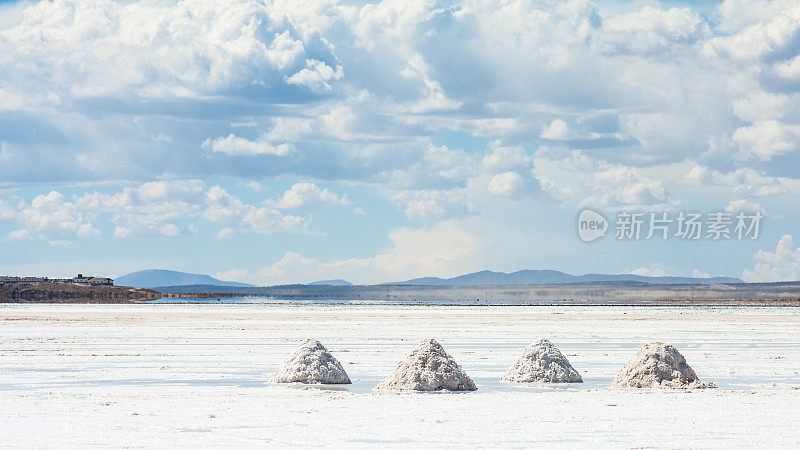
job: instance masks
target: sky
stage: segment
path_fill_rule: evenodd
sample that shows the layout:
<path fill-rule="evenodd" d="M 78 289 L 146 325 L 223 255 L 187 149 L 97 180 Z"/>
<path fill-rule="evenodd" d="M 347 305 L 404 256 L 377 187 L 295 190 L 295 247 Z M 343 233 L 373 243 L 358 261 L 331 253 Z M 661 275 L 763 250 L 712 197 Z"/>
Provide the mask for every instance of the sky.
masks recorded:
<path fill-rule="evenodd" d="M 377 283 L 426 276 L 448 277 L 480 270 L 554 269 L 572 273 L 634 273 L 643 275 L 732 276 L 751 281 L 800 280 L 800 4 L 796 1 L 657 2 L 521 1 L 262 1 L 56 0 L 54 2 L 0 1 L 0 274 L 70 276 L 79 272 L 114 277 L 142 269 L 171 269 L 266 285 L 342 278 L 355 283 Z M 646 239 L 648 220 L 639 239 L 616 238 L 621 214 L 668 218 L 673 228 L 684 211 L 700 215 L 706 228 L 713 213 L 735 216 L 760 217 L 758 233 L 737 237 L 684 239 L 671 227 L 665 238 Z M 608 233 L 591 243 L 579 239 L 577 216 L 588 207 L 608 220 Z"/>

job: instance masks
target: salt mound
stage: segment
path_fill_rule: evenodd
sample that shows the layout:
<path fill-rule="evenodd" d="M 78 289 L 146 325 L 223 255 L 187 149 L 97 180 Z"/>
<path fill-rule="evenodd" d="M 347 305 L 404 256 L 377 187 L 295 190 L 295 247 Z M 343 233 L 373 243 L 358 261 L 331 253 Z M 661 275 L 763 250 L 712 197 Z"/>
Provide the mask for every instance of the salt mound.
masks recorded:
<path fill-rule="evenodd" d="M 271 379 L 272 383 L 289 383 L 296 382 L 308 384 L 351 384 L 350 379 L 341 365 L 319 341 L 312 339 L 307 339 L 300 344 L 293 354 L 273 375 Z"/>
<path fill-rule="evenodd" d="M 397 368 L 386 378 L 379 383 L 376 389 L 381 390 L 404 390 L 427 391 L 447 390 L 452 391 L 473 391 L 478 389 L 474 383 L 462 369 L 437 341 L 431 339 L 422 341 L 405 360 L 400 362 Z"/>
<path fill-rule="evenodd" d="M 525 348 L 522 354 L 519 358 L 500 379 L 504 381 L 519 382 L 555 382 L 578 383 L 583 382 L 582 378 L 558 349 L 548 339 L 541 339 L 538 343 L 531 344 Z"/>
<path fill-rule="evenodd" d="M 657 342 L 644 345 L 639 352 L 620 372 L 612 383 L 612 387 L 629 388 L 716 388 L 712 382 L 700 382 L 694 371 L 686 362 L 685 358 L 671 345 Z"/>

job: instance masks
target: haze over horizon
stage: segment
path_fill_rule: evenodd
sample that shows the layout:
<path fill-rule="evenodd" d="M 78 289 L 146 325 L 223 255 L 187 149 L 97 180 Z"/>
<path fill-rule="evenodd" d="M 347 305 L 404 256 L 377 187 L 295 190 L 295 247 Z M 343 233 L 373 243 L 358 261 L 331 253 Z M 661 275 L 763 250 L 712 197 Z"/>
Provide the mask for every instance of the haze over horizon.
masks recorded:
<path fill-rule="evenodd" d="M 657 2 L 391 1 L 356 3 L 327 0 L 306 4 L 197 0 L 178 2 L 79 0 L 40 2 L 0 0 L 0 275 L 73 276 L 77 273 L 117 276 L 142 269 L 165 268 L 260 285 L 343 279 L 360 285 L 430 276 L 446 278 L 488 269 L 503 272 L 539 267 L 574 274 L 599 273 L 697 277 L 729 276 L 751 281 L 800 280 L 800 5 L 795 1 Z M 613 223 L 621 212 L 666 213 L 673 220 L 682 212 L 764 214 L 757 239 L 683 239 L 671 229 L 668 238 L 615 239 Z M 609 235 L 587 244 L 579 239 L 575 222 L 582 208 L 591 208 L 610 220 Z"/>
<path fill-rule="evenodd" d="M 741 279 L 728 277 L 690 277 L 644 276 L 632 274 L 601 274 L 597 273 L 576 275 L 552 270 L 534 270 L 526 269 L 509 273 L 485 270 L 449 278 L 423 277 L 406 280 L 386 280 L 372 285 L 456 286 L 477 285 L 562 284 L 600 282 L 636 281 L 650 283 L 677 284 L 741 283 Z M 195 274 L 162 269 L 147 269 L 123 275 L 113 280 L 116 286 L 129 286 L 141 288 L 152 288 L 182 286 L 198 286 L 202 285 L 213 286 L 254 287 L 255 285 L 231 280 L 223 281 L 204 274 Z M 332 280 L 316 280 L 289 284 L 292 285 L 325 286 L 354 286 L 349 281 L 340 279 Z"/>

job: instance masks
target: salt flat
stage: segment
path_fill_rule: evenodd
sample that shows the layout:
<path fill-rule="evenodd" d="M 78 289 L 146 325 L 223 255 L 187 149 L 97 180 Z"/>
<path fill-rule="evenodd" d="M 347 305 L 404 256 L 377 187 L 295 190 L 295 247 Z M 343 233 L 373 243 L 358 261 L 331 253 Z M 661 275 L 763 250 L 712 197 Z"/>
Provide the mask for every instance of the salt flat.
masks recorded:
<path fill-rule="evenodd" d="M 800 433 L 796 417 L 800 407 L 800 308 L 493 307 L 290 305 L 80 305 L 0 305 L 0 445 L 73 447 L 102 446 L 139 447 L 258 446 L 517 446 L 542 445 L 564 447 L 799 447 Z M 453 394 L 373 394 L 372 389 L 422 338 L 435 337 L 477 383 L 478 392 Z M 613 377 L 643 343 L 659 340 L 673 344 L 683 353 L 702 381 L 714 381 L 720 389 L 689 391 L 621 391 L 608 388 Z M 326 389 L 268 385 L 270 373 L 306 336 L 320 339 L 341 362 L 354 382 L 351 387 Z M 544 336 L 554 341 L 585 380 L 584 384 L 563 387 L 521 386 L 497 381 L 526 345 Z"/>

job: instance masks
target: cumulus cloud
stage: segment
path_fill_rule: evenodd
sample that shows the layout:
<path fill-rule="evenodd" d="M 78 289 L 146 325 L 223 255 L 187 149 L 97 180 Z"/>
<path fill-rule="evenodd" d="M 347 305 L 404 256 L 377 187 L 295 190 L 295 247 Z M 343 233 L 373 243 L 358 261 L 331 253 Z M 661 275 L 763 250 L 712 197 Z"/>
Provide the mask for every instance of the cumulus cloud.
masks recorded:
<path fill-rule="evenodd" d="M 608 18 L 603 24 L 607 34 L 604 38 L 604 44 L 607 51 L 620 52 L 655 56 L 699 41 L 710 34 L 709 28 L 696 12 L 691 11 L 689 7 L 661 9 L 646 4 L 641 10 Z"/>
<path fill-rule="evenodd" d="M 800 280 L 800 247 L 795 247 L 793 239 L 791 235 L 783 235 L 779 241 L 774 252 L 763 250 L 759 250 L 754 256 L 756 262 L 752 269 L 748 269 L 744 270 L 742 277 L 745 281 L 754 282 L 795 281 Z"/>
<path fill-rule="evenodd" d="M 649 266 L 640 267 L 629 272 L 635 275 L 657 277 L 662 277 L 669 276 L 674 273 L 674 270 L 663 264 L 656 263 Z"/>
<path fill-rule="evenodd" d="M 32 237 L 27 229 L 23 229 L 19 230 L 16 230 L 9 232 L 5 240 L 10 241 L 21 241 L 28 240 L 32 239 Z"/>
<path fill-rule="evenodd" d="M 170 180 L 144 183 L 134 187 L 126 187 L 115 193 L 88 192 L 79 197 L 75 203 L 81 210 L 97 214 L 106 213 L 111 215 L 110 221 L 114 226 L 114 234 L 115 238 L 173 237 L 192 234 L 195 227 L 190 223 L 178 224 L 199 210 L 205 186 L 201 180 Z"/>
<path fill-rule="evenodd" d="M 533 156 L 522 146 L 509 146 L 503 145 L 501 141 L 494 141 L 489 143 L 486 155 L 483 158 L 480 163 L 482 169 L 491 173 L 496 173 L 514 170 L 525 171 L 530 170 L 533 166 Z"/>
<path fill-rule="evenodd" d="M 338 80 L 344 76 L 341 65 L 337 65 L 334 69 L 322 61 L 314 60 L 308 60 L 305 68 L 289 77 L 287 77 L 286 82 L 291 84 L 304 86 L 315 92 L 326 92 L 332 89 L 329 82 L 333 80 Z"/>
<path fill-rule="evenodd" d="M 509 196 L 515 193 L 522 185 L 522 178 L 518 173 L 511 171 L 497 174 L 492 177 L 489 182 L 487 188 L 490 193 L 500 196 Z"/>
<path fill-rule="evenodd" d="M 231 281 L 240 282 L 248 277 L 249 273 L 246 269 L 233 269 L 228 271 L 216 273 L 213 276 L 218 279 L 225 281 Z"/>
<path fill-rule="evenodd" d="M 753 202 L 746 199 L 739 199 L 733 200 L 723 209 L 727 212 L 732 213 L 746 212 L 745 213 L 761 212 L 764 215 L 764 209 L 761 205 L 756 202 Z"/>
<path fill-rule="evenodd" d="M 56 191 L 52 191 L 47 194 L 37 196 L 25 207 L 19 213 L 17 220 L 23 224 L 30 235 L 37 235 L 42 239 L 50 241 L 51 245 L 57 246 L 68 245 L 71 240 L 77 238 L 92 238 L 100 236 L 100 231 L 92 225 L 90 216 L 79 210 L 74 203 L 67 201 L 64 195 Z"/>
<path fill-rule="evenodd" d="M 542 131 L 539 136 L 545 139 L 557 140 L 561 140 L 569 138 L 569 130 L 568 125 L 564 121 L 559 119 L 555 119 L 548 125 Z"/>
<path fill-rule="evenodd" d="M 733 134 L 733 138 L 739 146 L 739 155 L 744 158 L 757 158 L 763 160 L 768 160 L 775 156 L 795 152 L 800 152 L 800 125 L 789 125 L 774 121 L 765 121 L 737 129 Z"/>
<path fill-rule="evenodd" d="M 142 176 L 157 175 L 167 167 L 171 174 L 192 177 L 246 167 L 242 162 L 194 161 L 197 131 L 213 132 L 201 145 L 218 157 L 288 156 L 291 148 L 301 148 L 282 169 L 308 173 L 317 167 L 305 153 L 332 154 L 344 161 L 362 156 L 367 146 L 384 153 L 397 149 L 386 141 L 408 144 L 444 128 L 523 143 L 539 137 L 564 141 L 574 125 L 580 138 L 565 144 L 578 148 L 618 148 L 613 158 L 681 158 L 698 145 L 675 145 L 708 141 L 706 134 L 728 135 L 736 128 L 716 120 L 729 112 L 731 94 L 706 80 L 719 66 L 674 63 L 707 59 L 694 44 L 709 40 L 715 31 L 690 8 L 663 9 L 649 5 L 625 14 L 586 2 L 550 3 L 469 2 L 457 8 L 439 8 L 423 1 L 407 5 L 386 1 L 357 7 L 332 1 L 298 7 L 292 2 L 235 2 L 224 6 L 206 1 L 173 4 L 142 2 L 67 1 L 32 5 L 17 26 L 0 30 L 0 42 L 10 57 L 0 59 L 0 71 L 7 75 L 0 85 L 4 98 L 38 98 L 42 96 L 52 123 L 71 131 L 72 141 L 56 132 L 27 158 L 45 157 L 57 147 L 68 163 L 80 163 L 81 171 L 59 172 L 60 177 L 97 175 L 111 167 L 140 170 Z M 208 117 L 254 124 L 256 140 L 216 125 L 208 131 Z M 146 140 L 164 134 L 165 120 L 174 126 L 168 141 L 159 141 L 159 150 L 173 154 L 167 160 L 150 157 Z M 124 141 L 128 158 L 100 158 L 108 142 Z M 413 161 L 379 157 L 382 171 L 389 172 Z M 136 103 L 137 126 L 125 126 L 125 103 Z M 734 25 L 722 6 L 726 37 L 753 24 Z M 344 164 L 323 174 L 331 178 L 356 175 Z M 655 133 L 673 124 L 683 127 L 684 133 Z M 76 136 L 72 123 L 80 121 L 86 127 Z M 340 146 L 340 142 L 360 140 L 359 146 Z M 374 167 L 364 166 L 361 177 L 374 173 Z M 626 43 L 639 43 L 641 49 L 621 48 Z M 703 109 L 672 106 L 701 104 Z M 701 93 L 710 98 L 690 102 Z M 693 126 L 702 115 L 703 127 Z M 620 149 L 634 145 L 635 152 Z"/>
<path fill-rule="evenodd" d="M 291 71 L 295 64 L 305 64 L 305 46 L 311 43 L 290 32 L 285 21 L 287 12 L 277 5 L 271 10 L 262 4 L 250 2 L 235 2 L 224 6 L 208 2 L 191 2 L 179 4 L 163 4 L 147 2 L 116 3 L 93 0 L 76 2 L 37 3 L 26 10 L 19 26 L 0 31 L 0 40 L 5 48 L 14 48 L 16 58 L 15 76 L 29 75 L 28 83 L 40 80 L 40 73 L 61 74 L 52 78 L 53 88 L 65 88 L 61 91 L 72 97 L 135 95 L 146 97 L 177 97 L 198 96 L 249 84 L 258 79 L 276 79 L 272 72 Z M 38 63 L 37 69 L 26 69 L 25 61 Z"/>
<path fill-rule="evenodd" d="M 584 206 L 607 207 L 612 209 L 649 207 L 651 209 L 671 209 L 675 204 L 664 182 L 660 179 L 650 175 L 643 169 L 604 162 L 597 162 L 579 152 L 573 152 L 566 158 L 554 159 L 544 154 L 536 158 L 535 175 L 540 181 L 544 190 L 561 201 L 571 201 Z"/>
<path fill-rule="evenodd" d="M 252 155 L 268 155 L 285 156 L 289 151 L 289 147 L 285 144 L 274 145 L 268 142 L 261 140 L 252 141 L 244 138 L 239 137 L 231 133 L 227 137 L 223 137 L 214 139 L 206 139 L 201 146 L 214 152 L 235 156 Z"/>
<path fill-rule="evenodd" d="M 439 220 L 463 216 L 472 213 L 472 207 L 464 191 L 456 190 L 448 191 L 428 190 L 410 190 L 395 193 L 391 195 L 391 201 L 403 209 L 407 218 L 411 220 Z"/>
<path fill-rule="evenodd" d="M 326 188 L 322 189 L 314 183 L 303 182 L 292 185 L 290 189 L 284 192 L 279 199 L 267 201 L 269 204 L 279 209 L 287 209 L 304 208 L 326 206 L 349 206 L 351 203 L 347 200 L 346 196 L 340 196 L 332 192 Z"/>
<path fill-rule="evenodd" d="M 253 233 L 267 235 L 281 233 L 306 233 L 310 224 L 310 218 L 291 215 L 285 215 L 271 206 L 260 206 L 248 204 L 244 202 L 236 196 L 228 193 L 225 189 L 219 186 L 212 186 L 205 194 L 204 208 L 200 215 L 209 222 L 220 224 L 224 227 L 218 234 L 218 238 L 230 237 L 235 230 L 247 233 Z"/>
<path fill-rule="evenodd" d="M 42 135 L 14 169 L 0 172 L 7 180 L 34 176 L 64 179 L 103 177 L 111 172 L 146 179 L 166 173 L 181 177 L 201 177 L 222 172 L 244 176 L 290 173 L 329 179 L 368 179 L 377 173 L 404 172 L 427 155 L 410 149 L 424 138 L 446 129 L 516 144 L 543 138 L 574 149 L 608 149 L 602 157 L 610 162 L 635 164 L 681 160 L 721 148 L 713 143 L 732 141 L 739 147 L 721 149 L 764 161 L 789 152 L 798 118 L 788 84 L 779 90 L 765 78 L 767 71 L 784 80 L 794 80 L 798 58 L 792 43 L 799 14 L 789 1 L 774 7 L 764 2 L 722 2 L 711 22 L 689 7 L 664 8 L 654 4 L 622 9 L 586 2 L 468 2 L 451 9 L 424 2 L 405 4 L 386 1 L 357 6 L 332 1 L 308 3 L 235 1 L 224 6 L 208 1 L 176 3 L 81 1 L 32 3 L 15 26 L 0 29 L 1 105 Z M 782 95 L 781 113 L 767 119 L 755 112 Z M 196 160 L 197 133 L 206 133 L 199 145 L 211 153 L 208 159 Z M 57 152 L 60 163 L 41 171 L 42 163 Z M 760 13 L 746 21 L 737 16 L 741 8 Z M 21 142 L 24 136 L 10 136 L 8 149 Z M 719 72 L 728 74 L 729 83 L 717 83 Z M 248 124 L 249 130 L 233 131 L 233 124 Z M 748 123 L 742 124 L 731 116 L 731 110 Z M 109 142 L 115 142 L 116 154 L 110 154 Z M 274 155 L 287 160 L 274 165 Z"/>
<path fill-rule="evenodd" d="M 740 168 L 726 173 L 697 164 L 692 164 L 690 168 L 678 178 L 678 183 L 695 186 L 724 186 L 732 189 L 734 193 L 755 197 L 771 196 L 795 192 L 800 193 L 796 182 L 786 178 L 765 176 L 763 172 L 758 171 L 748 168 Z"/>
<path fill-rule="evenodd" d="M 233 236 L 235 232 L 232 228 L 222 228 L 217 234 L 217 238 L 220 239 L 224 239 Z"/>
<path fill-rule="evenodd" d="M 414 229 L 400 228 L 392 230 L 389 236 L 392 246 L 371 257 L 363 258 L 337 259 L 326 261 L 304 256 L 296 252 L 289 251 L 278 261 L 253 273 L 236 270 L 226 273 L 235 274 L 237 279 L 265 285 L 296 283 L 303 283 L 324 279 L 341 278 L 359 284 L 368 284 L 424 276 L 433 273 L 451 276 L 475 269 L 469 259 L 476 247 L 476 240 L 473 235 L 459 228 L 450 222 L 440 222 L 429 228 Z"/>
<path fill-rule="evenodd" d="M 186 236 L 197 233 L 198 223 L 203 221 L 222 226 L 216 236 L 221 239 L 240 233 L 272 234 L 285 233 L 293 234 L 310 232 L 311 217 L 283 214 L 276 208 L 312 208 L 330 205 L 351 205 L 347 199 L 310 183 L 296 183 L 277 201 L 266 200 L 263 205 L 248 203 L 219 186 L 207 187 L 202 180 L 170 180 L 144 183 L 109 192 L 93 191 L 86 192 L 69 200 L 62 192 L 54 191 L 37 196 L 28 203 L 23 198 L 0 191 L 0 221 L 21 225 L 25 228 L 12 231 L 6 236 L 6 240 L 21 240 L 35 237 L 65 246 L 75 239 L 93 239 L 101 237 L 101 231 L 94 224 L 102 221 L 113 227 L 113 236 L 119 239 Z"/>
<path fill-rule="evenodd" d="M 683 271 L 675 269 L 676 268 L 660 263 L 654 263 L 649 265 L 640 267 L 629 272 L 630 273 L 636 275 L 658 277 L 683 276 L 687 276 L 695 278 L 710 278 L 711 275 L 696 268 L 687 273 Z"/>
<path fill-rule="evenodd" d="M 201 221 L 213 223 L 211 235 L 294 233 L 313 232 L 310 215 L 284 213 L 284 209 L 350 204 L 344 196 L 319 186 L 341 183 L 394 204 L 410 220 L 436 221 L 480 211 L 505 198 L 528 200 L 542 193 L 564 204 L 589 204 L 611 208 L 692 206 L 735 201 L 767 206 L 794 201 L 800 187 L 793 174 L 800 157 L 800 47 L 800 9 L 795 1 L 726 0 L 702 13 L 698 7 L 651 2 L 625 6 L 589 2 L 469 1 L 454 5 L 420 1 L 357 4 L 332 0 L 313 2 L 194 1 L 180 2 L 64 0 L 2 6 L 0 21 L 0 181 L 11 187 L 38 185 L 67 193 L 54 185 L 86 186 L 86 192 L 34 207 L 30 200 L 0 199 L 0 221 L 10 223 L 7 232 L 25 230 L 34 238 L 60 243 L 97 236 L 106 221 L 118 237 L 166 237 L 207 231 Z M 234 178 L 237 186 L 256 180 L 316 181 L 271 198 L 239 196 L 233 187 L 212 186 L 212 177 Z M 126 184 L 119 191 L 95 186 L 101 181 Z M 511 215 L 495 219 L 513 224 Z"/>

